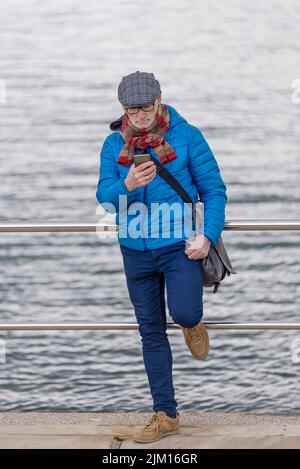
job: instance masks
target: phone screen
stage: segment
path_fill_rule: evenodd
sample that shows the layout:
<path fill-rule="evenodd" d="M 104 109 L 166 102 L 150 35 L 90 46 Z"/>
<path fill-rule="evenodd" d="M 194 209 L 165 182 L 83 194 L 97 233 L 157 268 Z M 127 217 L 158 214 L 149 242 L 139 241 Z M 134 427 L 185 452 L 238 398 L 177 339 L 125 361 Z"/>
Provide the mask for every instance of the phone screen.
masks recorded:
<path fill-rule="evenodd" d="M 147 161 L 150 161 L 152 159 L 150 154 L 149 153 L 145 153 L 143 154 L 133 155 L 133 159 L 134 159 L 135 166 L 137 166 Z"/>

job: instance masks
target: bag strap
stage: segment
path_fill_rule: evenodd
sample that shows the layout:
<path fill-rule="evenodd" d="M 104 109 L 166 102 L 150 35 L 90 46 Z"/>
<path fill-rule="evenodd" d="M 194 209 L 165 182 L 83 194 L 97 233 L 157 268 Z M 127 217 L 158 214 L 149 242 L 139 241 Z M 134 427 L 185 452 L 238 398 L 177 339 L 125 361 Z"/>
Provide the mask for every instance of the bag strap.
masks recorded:
<path fill-rule="evenodd" d="M 151 158 L 151 159 L 155 164 L 157 168 L 157 174 L 163 178 L 185 201 L 186 202 L 194 204 L 192 200 L 180 183 L 174 178 L 162 163 L 155 158 L 150 154 Z"/>
<path fill-rule="evenodd" d="M 195 203 L 194 203 L 188 194 L 182 186 L 176 179 L 175 177 L 171 175 L 164 165 L 150 154 L 151 159 L 155 164 L 157 169 L 157 173 L 182 197 L 185 202 L 192 204 L 192 214 L 195 225 L 196 232 L 198 232 L 200 228 L 202 221 L 202 215 L 200 206 L 196 202 L 201 201 L 199 197 Z"/>
<path fill-rule="evenodd" d="M 181 185 L 169 172 L 164 165 L 150 154 L 151 159 L 155 164 L 157 168 L 157 174 L 159 174 L 186 202 L 191 203 L 193 208 L 193 217 L 195 222 L 196 230 L 197 232 L 201 222 L 198 220 L 201 219 L 201 214 L 197 213 L 197 203 L 194 203 L 183 187 Z M 221 235 L 215 247 L 215 251 L 216 251 L 227 270 L 228 275 L 237 273 L 233 268 L 230 261 L 227 253 Z M 221 282 L 216 282 L 214 288 L 214 293 L 216 292 Z M 201 201 L 200 198 L 197 200 Z"/>

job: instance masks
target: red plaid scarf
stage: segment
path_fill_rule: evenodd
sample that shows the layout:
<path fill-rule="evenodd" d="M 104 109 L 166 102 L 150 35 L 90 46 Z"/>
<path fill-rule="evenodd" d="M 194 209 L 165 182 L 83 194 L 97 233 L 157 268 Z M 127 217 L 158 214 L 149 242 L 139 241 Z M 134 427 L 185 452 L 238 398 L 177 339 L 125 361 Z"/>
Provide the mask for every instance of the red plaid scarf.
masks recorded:
<path fill-rule="evenodd" d="M 154 120 L 150 127 L 146 130 L 136 128 L 129 120 L 127 113 L 124 114 L 122 121 L 122 135 L 125 141 L 125 143 L 118 157 L 118 163 L 127 166 L 131 165 L 135 147 L 140 149 L 144 149 L 149 146 L 153 148 L 160 161 L 164 164 L 176 158 L 177 156 L 174 150 L 164 139 L 164 137 L 168 130 L 170 118 L 170 113 L 166 106 L 160 103 Z"/>

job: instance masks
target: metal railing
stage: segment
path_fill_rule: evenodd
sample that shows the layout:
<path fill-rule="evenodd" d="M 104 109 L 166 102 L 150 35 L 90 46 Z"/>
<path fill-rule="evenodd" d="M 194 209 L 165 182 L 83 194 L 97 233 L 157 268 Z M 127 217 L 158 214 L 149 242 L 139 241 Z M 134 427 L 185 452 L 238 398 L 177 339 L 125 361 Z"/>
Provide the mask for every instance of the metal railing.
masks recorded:
<path fill-rule="evenodd" d="M 102 225 L 98 222 L 94 221 L 89 222 L 89 221 L 80 222 L 74 221 L 45 221 L 36 223 L 29 222 L 0 222 L 0 232 L 64 232 L 105 232 L 107 231 L 118 232 L 118 225 Z M 293 230 L 300 231 L 300 220 L 293 220 L 288 219 L 284 220 L 266 220 L 262 221 L 258 220 L 242 220 L 236 221 L 234 220 L 225 222 L 224 226 L 224 230 L 237 231 L 288 231 Z"/>
<path fill-rule="evenodd" d="M 33 331 L 38 330 L 48 331 L 53 330 L 137 330 L 139 325 L 132 323 L 65 323 L 53 324 L 47 323 L 33 323 L 29 324 L 21 323 L 8 323 L 6 324 L 0 324 L 0 330 L 8 330 L 12 331 L 29 330 Z M 207 322 L 203 321 L 203 323 L 208 329 L 215 330 L 296 330 L 300 330 L 300 323 L 245 323 L 223 322 Z M 167 323 L 168 329 L 181 329 L 180 325 L 173 323 Z"/>
<path fill-rule="evenodd" d="M 102 225 L 95 221 L 89 222 L 66 221 L 49 222 L 30 223 L 26 222 L 0 222 L 0 233 L 17 232 L 102 232 L 112 231 L 117 233 L 118 229 L 118 225 Z M 42 323 L 9 323 L 5 324 L 0 324 L 0 331 L 7 330 L 13 331 L 38 330 L 48 331 L 53 330 L 138 330 L 138 324 L 124 323 L 62 323 L 58 324 Z M 251 220 L 227 221 L 224 225 L 224 230 L 237 231 L 300 231 L 300 220 L 287 220 Z M 205 326 L 209 329 L 215 330 L 300 330 L 300 323 L 244 323 L 204 321 Z M 173 323 L 167 323 L 168 329 L 180 329 L 180 325 Z"/>

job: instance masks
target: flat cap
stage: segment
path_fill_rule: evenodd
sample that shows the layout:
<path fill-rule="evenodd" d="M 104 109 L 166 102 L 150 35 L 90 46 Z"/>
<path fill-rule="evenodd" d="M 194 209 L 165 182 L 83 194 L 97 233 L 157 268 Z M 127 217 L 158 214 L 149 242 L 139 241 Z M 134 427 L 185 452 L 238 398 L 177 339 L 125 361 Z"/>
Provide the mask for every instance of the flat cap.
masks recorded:
<path fill-rule="evenodd" d="M 133 73 L 123 77 L 118 87 L 118 98 L 121 104 L 127 107 L 143 106 L 154 102 L 161 92 L 160 84 L 155 78 L 154 74 L 145 72 L 137 71 Z"/>

